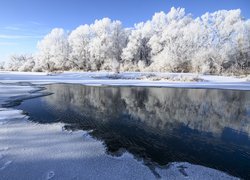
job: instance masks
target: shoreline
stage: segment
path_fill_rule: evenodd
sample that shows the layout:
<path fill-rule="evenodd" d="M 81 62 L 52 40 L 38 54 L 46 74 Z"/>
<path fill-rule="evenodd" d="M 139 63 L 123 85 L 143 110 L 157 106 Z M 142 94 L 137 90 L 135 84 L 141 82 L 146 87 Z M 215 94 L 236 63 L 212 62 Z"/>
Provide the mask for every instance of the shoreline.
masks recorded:
<path fill-rule="evenodd" d="M 250 91 L 250 81 L 246 78 L 240 78 L 224 76 L 204 75 L 200 75 L 189 73 L 157 73 L 153 74 L 153 78 L 160 79 L 158 80 L 152 80 L 152 74 L 153 73 L 144 73 L 132 72 L 120 73 L 118 78 L 114 79 L 113 75 L 116 76 L 116 74 L 108 72 L 67 72 L 56 74 L 49 75 L 45 73 L 23 72 L 0 72 L 0 83 L 24 83 L 28 82 L 37 85 L 42 85 L 56 83 L 63 83 L 80 84 L 88 86 L 113 86 L 154 87 L 179 88 L 209 89 L 241 90 Z M 199 78 L 198 83 L 192 80 L 198 78 Z"/>

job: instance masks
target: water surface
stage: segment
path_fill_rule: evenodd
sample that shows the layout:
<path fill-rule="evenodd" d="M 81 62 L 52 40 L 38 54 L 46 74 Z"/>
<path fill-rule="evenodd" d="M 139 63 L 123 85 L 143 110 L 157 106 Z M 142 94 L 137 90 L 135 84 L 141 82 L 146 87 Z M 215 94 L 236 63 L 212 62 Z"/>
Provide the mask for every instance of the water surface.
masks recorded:
<path fill-rule="evenodd" d="M 71 130 L 88 130 L 93 137 L 103 142 L 106 148 L 107 153 L 116 156 L 120 156 L 123 152 L 127 151 L 134 155 L 136 159 L 141 160 L 152 169 L 156 166 L 165 166 L 171 162 L 188 162 L 205 166 L 220 170 L 241 178 L 250 179 L 250 91 L 214 90 L 199 89 L 165 88 L 137 87 L 91 87 L 79 85 L 61 84 L 46 85 L 47 92 L 52 92 L 52 95 L 25 101 L 18 107 L 28 113 L 31 120 L 40 123 L 49 123 L 62 122 L 66 124 L 64 129 Z"/>

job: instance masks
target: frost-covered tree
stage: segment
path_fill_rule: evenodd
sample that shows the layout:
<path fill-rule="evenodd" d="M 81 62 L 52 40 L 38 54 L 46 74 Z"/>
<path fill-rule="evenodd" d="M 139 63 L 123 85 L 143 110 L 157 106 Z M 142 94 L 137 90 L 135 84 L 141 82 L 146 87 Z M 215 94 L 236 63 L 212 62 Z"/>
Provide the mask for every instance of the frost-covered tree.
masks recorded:
<path fill-rule="evenodd" d="M 191 37 L 185 32 L 188 27 L 189 23 L 193 21 L 190 15 L 185 16 L 185 11 L 181 8 L 171 8 L 171 10 L 167 15 L 163 12 L 157 13 L 153 16 L 152 20 L 136 25 L 135 29 L 131 33 L 127 47 L 123 50 L 123 54 L 122 56 L 126 64 L 137 64 L 140 70 L 144 67 L 151 66 L 151 70 L 172 71 L 179 71 L 187 69 L 190 59 L 188 56 L 188 47 L 194 44 Z"/>
<path fill-rule="evenodd" d="M 182 71 L 191 72 L 189 71 L 208 73 L 220 73 L 235 66 L 244 67 L 244 68 L 249 66 L 248 60 L 249 58 L 249 41 L 250 43 L 248 21 L 244 21 L 239 10 L 232 10 L 228 11 L 224 10 L 213 13 L 207 13 L 200 18 L 192 19 L 190 15 L 185 15 L 184 9 L 176 8 L 178 9 L 172 8 L 170 12 L 166 15 L 162 14 L 155 15 L 154 19 L 159 22 L 165 22 L 165 26 L 162 31 L 153 35 L 149 42 L 151 48 L 152 60 L 153 62 L 151 66 L 153 70 L 169 71 L 178 72 Z"/>
<path fill-rule="evenodd" d="M 49 34 L 45 36 L 43 40 L 38 43 L 38 48 L 39 52 L 38 52 L 36 64 L 37 68 L 41 68 L 41 69 L 46 71 L 61 70 L 67 70 L 69 67 L 68 54 L 69 56 L 69 48 L 68 44 L 67 35 L 63 29 L 55 28 Z"/>
<path fill-rule="evenodd" d="M 150 58 L 151 60 L 150 53 L 150 47 L 148 46 L 148 42 L 150 37 L 151 31 L 151 27 L 149 22 L 145 23 L 141 23 L 137 24 L 133 30 L 131 30 L 131 32 L 129 36 L 128 41 L 126 48 L 123 49 L 122 56 L 124 66 L 124 70 L 130 70 L 130 68 L 134 68 L 132 70 L 138 69 L 138 62 L 140 67 L 144 67 L 150 64 Z"/>
<path fill-rule="evenodd" d="M 73 69 L 86 70 L 90 70 L 91 65 L 89 59 L 90 61 L 90 43 L 92 36 L 92 34 L 91 29 L 89 25 L 82 25 L 72 31 L 68 38 L 70 50 L 69 60 Z"/>
<path fill-rule="evenodd" d="M 109 70 L 115 69 L 114 70 L 118 71 L 121 58 L 121 53 L 126 44 L 126 35 L 125 31 L 122 27 L 121 21 L 112 21 L 107 18 L 103 18 L 105 19 L 95 21 L 95 24 L 80 26 L 70 34 L 68 38 L 70 47 L 70 61 L 74 67 L 78 69 L 89 70 L 100 70 L 104 69 Z"/>
<path fill-rule="evenodd" d="M 156 69 L 160 70 L 177 72 L 184 71 L 189 71 L 189 65 L 191 60 L 190 53 L 193 49 L 191 46 L 194 44 L 193 39 L 188 32 L 190 24 L 193 20 L 189 15 L 185 15 L 185 10 L 181 8 L 171 8 L 171 10 L 167 15 L 162 14 L 161 16 L 157 15 L 153 18 L 153 22 L 164 22 L 163 29 L 150 39 L 150 43 L 149 43 L 152 48 L 152 58 L 153 62 L 152 66 Z M 158 38 L 155 37 L 158 36 Z"/>
<path fill-rule="evenodd" d="M 125 46 L 126 40 L 126 34 L 124 30 L 120 21 L 112 21 L 108 18 L 103 18 L 105 19 L 95 21 L 95 23 L 91 25 L 91 29 L 93 36 L 93 37 L 90 41 L 90 62 L 92 66 L 91 68 L 94 70 L 102 70 L 100 69 L 108 70 L 112 70 L 113 64 L 118 63 L 120 63 L 122 50 Z"/>
<path fill-rule="evenodd" d="M 207 71 L 211 73 L 220 73 L 229 69 L 233 67 L 240 67 L 240 68 L 248 66 L 248 63 L 245 62 L 248 61 L 249 44 L 250 40 L 249 35 L 249 27 L 247 27 L 247 21 L 243 20 L 240 10 L 231 10 L 229 11 L 223 10 L 212 13 L 207 13 L 202 16 L 197 21 L 200 25 L 200 27 L 205 28 L 206 33 L 202 33 L 207 36 L 206 37 L 202 47 L 201 46 L 195 54 L 193 61 L 193 66 L 196 70 L 199 69 L 199 64 L 197 68 L 197 63 L 203 64 L 202 67 L 206 66 Z M 201 42 L 200 40 L 196 42 Z"/>

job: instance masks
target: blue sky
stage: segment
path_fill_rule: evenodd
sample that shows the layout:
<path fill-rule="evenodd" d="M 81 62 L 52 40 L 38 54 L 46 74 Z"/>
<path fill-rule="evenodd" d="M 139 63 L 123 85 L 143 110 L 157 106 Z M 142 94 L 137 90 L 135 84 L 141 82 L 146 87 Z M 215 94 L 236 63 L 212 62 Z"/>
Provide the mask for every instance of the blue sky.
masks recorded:
<path fill-rule="evenodd" d="M 35 52 L 37 42 L 53 28 L 60 27 L 70 31 L 80 25 L 93 23 L 95 19 L 100 19 L 104 17 L 108 17 L 114 20 L 122 20 L 124 27 L 131 27 L 136 23 L 150 19 L 155 12 L 163 11 L 168 12 L 171 7 L 184 7 L 187 13 L 191 13 L 195 17 L 199 16 L 207 12 L 213 12 L 222 9 L 241 9 L 244 17 L 248 19 L 250 18 L 250 0 L 2 0 L 0 3 L 0 61 L 14 53 L 28 53 Z"/>

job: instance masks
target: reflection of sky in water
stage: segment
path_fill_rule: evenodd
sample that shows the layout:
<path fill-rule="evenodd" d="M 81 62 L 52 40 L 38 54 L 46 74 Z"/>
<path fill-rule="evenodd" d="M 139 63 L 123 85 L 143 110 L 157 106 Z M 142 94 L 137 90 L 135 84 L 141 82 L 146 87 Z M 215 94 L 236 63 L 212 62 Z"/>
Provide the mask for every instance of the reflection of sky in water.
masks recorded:
<path fill-rule="evenodd" d="M 165 165 L 170 162 L 177 161 L 185 161 L 202 165 L 226 171 L 233 175 L 245 178 L 250 178 L 249 172 L 250 162 L 250 141 L 249 137 L 250 129 L 250 118 L 249 114 L 250 100 L 250 92 L 244 91 L 185 89 L 166 88 L 120 87 L 88 87 L 77 85 L 48 85 L 47 90 L 55 94 L 38 99 L 33 99 L 24 102 L 20 107 L 29 113 L 33 121 L 44 123 L 57 122 L 61 121 L 66 123 L 65 129 L 75 129 L 92 130 L 91 135 L 96 138 L 103 141 L 106 146 L 108 154 L 119 155 L 125 150 L 133 154 L 136 158 L 141 159 L 149 166 L 160 165 Z"/>

